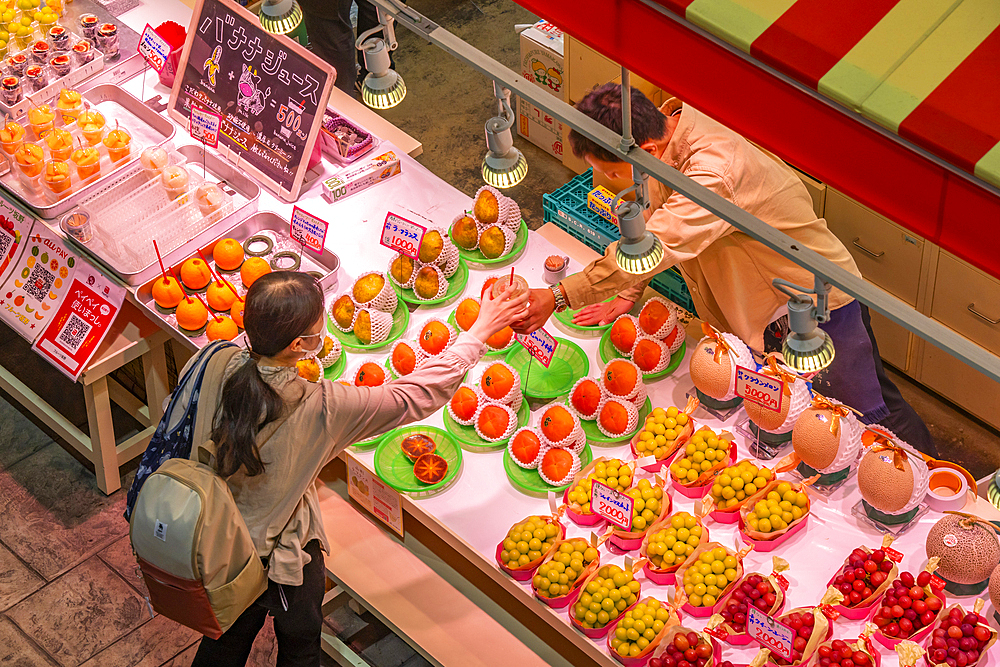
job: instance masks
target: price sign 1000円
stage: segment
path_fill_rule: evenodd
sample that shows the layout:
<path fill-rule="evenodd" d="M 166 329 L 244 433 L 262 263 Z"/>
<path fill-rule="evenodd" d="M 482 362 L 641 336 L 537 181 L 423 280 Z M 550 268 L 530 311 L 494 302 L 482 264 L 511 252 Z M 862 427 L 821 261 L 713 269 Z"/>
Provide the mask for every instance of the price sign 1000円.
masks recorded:
<path fill-rule="evenodd" d="M 427 228 L 389 212 L 386 217 L 383 227 L 380 240 L 380 244 L 403 254 L 413 259 L 417 259 L 421 243 Z"/>

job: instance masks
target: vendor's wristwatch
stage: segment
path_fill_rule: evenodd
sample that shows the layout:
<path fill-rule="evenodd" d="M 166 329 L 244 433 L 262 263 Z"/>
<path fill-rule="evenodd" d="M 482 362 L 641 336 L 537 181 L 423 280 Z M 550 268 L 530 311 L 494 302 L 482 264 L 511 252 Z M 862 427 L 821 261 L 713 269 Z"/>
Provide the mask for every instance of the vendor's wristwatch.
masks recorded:
<path fill-rule="evenodd" d="M 555 306 L 555 312 L 562 312 L 566 310 L 568 306 L 565 296 L 560 284 L 550 286 L 550 289 L 554 296 Z"/>

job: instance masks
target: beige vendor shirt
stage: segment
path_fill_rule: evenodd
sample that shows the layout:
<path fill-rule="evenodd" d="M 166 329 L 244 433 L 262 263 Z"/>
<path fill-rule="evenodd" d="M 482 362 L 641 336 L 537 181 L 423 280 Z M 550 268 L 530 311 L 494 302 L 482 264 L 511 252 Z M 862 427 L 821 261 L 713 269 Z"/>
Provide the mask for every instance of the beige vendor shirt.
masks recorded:
<path fill-rule="evenodd" d="M 312 559 L 303 549 L 310 540 L 319 539 L 327 553 L 330 549 L 319 508 L 317 477 L 321 469 L 349 445 L 408 423 L 424 419 L 443 406 L 456 392 L 465 373 L 481 359 L 486 350 L 486 346 L 471 334 L 462 333 L 447 351 L 426 361 L 411 374 L 377 387 L 354 387 L 323 379 L 315 386 L 298 376 L 295 367 L 260 367 L 262 377 L 293 407 L 305 393 L 304 401 L 262 446 L 260 452 L 266 468 L 264 473 L 249 478 L 241 471 L 226 480 L 260 555 L 270 554 L 268 577 L 277 583 L 296 586 L 303 584 L 302 568 Z M 197 445 L 208 440 L 215 411 L 199 399 L 192 458 L 197 457 Z M 224 350 L 217 355 L 232 355 L 220 380 L 228 377 L 249 358 L 247 352 Z"/>
<path fill-rule="evenodd" d="M 658 269 L 639 277 L 619 270 L 614 259 L 617 242 L 610 245 L 604 257 L 561 281 L 573 309 L 600 302 L 618 293 L 634 302 L 653 275 L 676 265 L 682 273 L 700 317 L 723 331 L 732 332 L 757 351 L 763 351 L 763 332 L 787 303 L 788 297 L 772 286 L 772 278 L 781 278 L 806 288 L 814 287 L 814 274 L 743 233 L 683 195 L 650 178 L 649 184 L 652 212 L 645 226 L 662 240 L 665 255 Z M 675 129 L 661 160 L 792 238 L 796 243 L 813 250 L 858 277 L 860 273 L 848 250 L 829 230 L 824 219 L 816 217 L 808 191 L 793 170 L 776 157 L 757 148 L 741 136 L 673 97 L 660 108 L 667 115 L 682 108 Z M 834 310 L 854 300 L 836 287 L 830 292 L 830 307 Z"/>

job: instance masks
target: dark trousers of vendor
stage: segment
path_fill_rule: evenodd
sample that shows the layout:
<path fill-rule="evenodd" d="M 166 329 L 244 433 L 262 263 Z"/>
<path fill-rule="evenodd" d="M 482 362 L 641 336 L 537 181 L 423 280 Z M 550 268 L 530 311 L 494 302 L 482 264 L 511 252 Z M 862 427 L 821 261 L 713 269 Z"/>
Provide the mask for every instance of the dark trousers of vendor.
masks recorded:
<path fill-rule="evenodd" d="M 871 326 L 869 309 L 856 300 L 831 312 L 830 321 L 819 325 L 832 339 L 836 353 L 833 363 L 813 378 L 813 388 L 817 393 L 837 400 L 863 413 L 861 421 L 868 424 L 878 423 L 918 450 L 933 457 L 937 457 L 937 448 L 924 422 L 904 399 L 896 386 L 886 375 Z M 773 323 L 764 332 L 765 352 L 780 351 L 783 337 L 788 333 L 788 317 L 784 316 Z"/>
<path fill-rule="evenodd" d="M 218 640 L 203 638 L 191 667 L 243 667 L 249 658 L 254 642 L 269 613 L 273 616 L 275 633 L 278 646 L 277 667 L 319 667 L 321 660 L 322 599 L 325 593 L 326 574 L 322 550 L 319 540 L 312 540 L 303 549 L 312 559 L 303 569 L 303 584 L 299 586 L 280 586 L 272 581 L 268 581 L 268 589 L 237 620 Z"/>

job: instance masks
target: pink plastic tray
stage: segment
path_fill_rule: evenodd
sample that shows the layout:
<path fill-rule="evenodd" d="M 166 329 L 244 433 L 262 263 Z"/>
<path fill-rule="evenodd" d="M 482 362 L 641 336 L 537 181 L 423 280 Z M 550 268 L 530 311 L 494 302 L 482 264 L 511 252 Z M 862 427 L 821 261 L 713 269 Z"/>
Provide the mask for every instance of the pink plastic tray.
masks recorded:
<path fill-rule="evenodd" d="M 581 514 L 574 511 L 568 506 L 568 494 L 569 488 L 564 493 L 563 503 L 567 505 L 566 514 L 575 524 L 582 526 L 595 526 L 605 522 L 604 518 L 596 514 Z"/>
<path fill-rule="evenodd" d="M 753 540 L 744 533 L 743 525 L 740 526 L 740 535 L 743 542 L 749 545 L 753 545 L 756 552 L 768 552 L 775 549 L 803 529 L 809 518 L 808 513 L 790 529 L 782 535 L 775 539 L 771 540 Z"/>
<path fill-rule="evenodd" d="M 709 493 L 714 482 L 714 480 L 705 485 L 694 487 L 685 486 L 677 482 L 671 475 L 670 480 L 673 487 L 677 489 L 679 493 L 689 498 L 696 499 L 702 498 Z M 730 453 L 727 465 L 731 466 L 736 462 L 737 446 L 734 440 L 730 445 Z M 674 458 L 680 457 L 680 450 Z"/>

